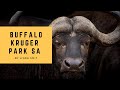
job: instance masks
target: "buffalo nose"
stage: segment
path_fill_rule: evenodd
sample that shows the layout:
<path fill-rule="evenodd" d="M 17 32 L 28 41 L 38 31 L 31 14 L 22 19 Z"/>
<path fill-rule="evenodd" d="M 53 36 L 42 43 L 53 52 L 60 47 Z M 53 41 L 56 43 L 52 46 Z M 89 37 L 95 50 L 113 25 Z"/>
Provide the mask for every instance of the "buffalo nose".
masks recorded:
<path fill-rule="evenodd" d="M 83 64 L 84 63 L 83 60 L 78 58 L 79 59 L 67 58 L 69 59 L 65 59 L 64 62 L 65 67 L 71 68 L 72 69 L 76 69 L 80 68 Z"/>

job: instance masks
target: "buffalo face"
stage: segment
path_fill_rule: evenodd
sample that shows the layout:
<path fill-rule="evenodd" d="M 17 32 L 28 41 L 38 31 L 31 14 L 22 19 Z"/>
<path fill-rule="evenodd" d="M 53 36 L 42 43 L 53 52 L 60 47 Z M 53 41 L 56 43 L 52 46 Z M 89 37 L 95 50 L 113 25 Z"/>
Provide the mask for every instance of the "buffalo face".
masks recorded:
<path fill-rule="evenodd" d="M 83 79 L 86 72 L 86 68 L 85 67 L 88 55 L 88 51 L 90 42 L 90 36 L 84 33 L 81 33 L 71 32 L 69 33 L 60 33 L 53 38 L 53 45 L 55 46 L 56 50 L 56 54 L 57 60 L 56 58 L 56 63 L 60 71 L 62 78 L 73 79 Z"/>

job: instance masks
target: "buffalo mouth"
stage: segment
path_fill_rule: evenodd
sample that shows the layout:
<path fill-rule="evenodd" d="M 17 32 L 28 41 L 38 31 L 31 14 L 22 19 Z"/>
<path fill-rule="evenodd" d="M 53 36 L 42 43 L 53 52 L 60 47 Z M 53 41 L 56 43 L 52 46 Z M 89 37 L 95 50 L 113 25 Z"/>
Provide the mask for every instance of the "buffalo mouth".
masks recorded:
<path fill-rule="evenodd" d="M 65 71 L 67 72 L 63 72 L 62 71 L 61 76 L 62 79 L 75 80 L 84 80 L 85 78 L 85 72 L 72 71 Z"/>

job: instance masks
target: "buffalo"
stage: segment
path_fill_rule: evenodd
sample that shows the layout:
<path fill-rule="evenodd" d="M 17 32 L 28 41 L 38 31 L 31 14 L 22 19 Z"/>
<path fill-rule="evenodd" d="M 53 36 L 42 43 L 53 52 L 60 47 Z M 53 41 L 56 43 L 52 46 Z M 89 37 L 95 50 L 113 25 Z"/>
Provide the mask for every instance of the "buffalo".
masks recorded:
<path fill-rule="evenodd" d="M 115 72 L 116 69 L 119 74 L 119 56 L 118 58 L 119 52 L 117 48 L 118 47 L 119 48 L 120 33 L 119 28 L 120 30 L 120 13 L 119 11 L 115 11 L 107 12 L 109 11 L 104 12 L 90 11 L 83 12 L 83 11 L 76 14 L 72 14 L 69 16 L 65 16 L 59 17 L 54 20 L 48 20 L 40 18 L 38 18 L 30 16 L 24 16 L 22 11 L 17 11 L 12 17 L 10 20 L 9 25 L 20 26 L 42 26 L 40 25 L 47 26 L 52 26 L 53 49 L 53 64 L 51 65 L 28 65 L 25 70 L 29 69 L 32 72 L 36 74 L 36 76 L 40 79 L 79 79 L 83 80 L 88 79 L 106 79 L 106 78 L 109 72 L 110 73 Z M 103 21 L 103 18 L 107 19 Z M 101 18 L 102 15 L 106 15 L 102 17 Z M 108 21 L 108 17 L 110 18 Z M 36 70 L 36 72 L 33 71 Z M 116 72 L 115 75 L 117 74 Z"/>

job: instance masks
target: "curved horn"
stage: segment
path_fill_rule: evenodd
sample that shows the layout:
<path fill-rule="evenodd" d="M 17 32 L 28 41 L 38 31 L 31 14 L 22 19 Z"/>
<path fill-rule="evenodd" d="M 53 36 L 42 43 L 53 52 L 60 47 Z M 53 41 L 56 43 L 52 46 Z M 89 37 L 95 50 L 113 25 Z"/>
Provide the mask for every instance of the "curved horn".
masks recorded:
<path fill-rule="evenodd" d="M 17 11 L 11 18 L 9 22 L 10 25 L 16 25 L 19 19 L 23 12 L 24 11 Z"/>
<path fill-rule="evenodd" d="M 92 36 L 96 39 L 98 40 L 96 41 L 98 41 L 104 45 L 110 45 L 115 43 L 120 40 L 120 23 L 118 23 L 118 25 L 114 31 L 110 33 L 106 34 L 103 33 L 98 30 L 91 21 L 84 17 L 80 16 L 77 16 L 72 19 L 74 22 L 74 23 L 73 27 L 76 32 L 83 32 L 87 33 Z"/>
<path fill-rule="evenodd" d="M 70 32 L 68 31 L 72 30 L 71 20 L 69 18 L 65 17 L 59 17 L 53 21 L 51 21 L 53 22 L 49 25 L 52 26 L 52 37 L 54 37 L 56 33 L 61 32 Z"/>

